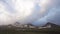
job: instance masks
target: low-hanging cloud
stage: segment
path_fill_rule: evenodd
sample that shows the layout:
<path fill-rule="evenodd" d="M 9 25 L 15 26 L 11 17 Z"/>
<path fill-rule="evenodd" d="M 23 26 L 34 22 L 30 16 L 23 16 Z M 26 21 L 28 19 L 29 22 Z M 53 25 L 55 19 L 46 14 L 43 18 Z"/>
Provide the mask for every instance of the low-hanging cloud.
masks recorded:
<path fill-rule="evenodd" d="M 34 22 L 35 23 L 31 23 L 37 26 L 40 26 L 38 25 L 42 26 L 46 24 L 48 22 L 54 23 L 55 24 L 60 25 L 60 0 L 51 0 L 50 4 L 51 2 L 50 6 L 47 6 L 51 8 L 48 9 L 48 14 Z"/>
<path fill-rule="evenodd" d="M 0 0 L 0 8 L 1 6 L 0 11 L 0 17 L 1 15 L 0 20 L 0 24 L 2 25 L 13 24 L 13 23 L 18 21 L 19 22 L 23 23 L 24 24 L 25 17 L 31 14 L 32 10 L 31 8 L 34 6 L 34 0 L 28 0 L 30 1 L 26 0 L 27 1 L 21 0 Z"/>
<path fill-rule="evenodd" d="M 38 25 L 42 26 L 43 25 L 47 23 L 48 22 L 52 22 L 58 24 L 59 24 L 59 19 L 60 21 L 59 17 L 60 9 L 59 11 L 60 7 L 59 9 L 60 5 L 59 6 L 60 2 L 59 2 L 60 0 L 4 0 L 0 0 L 0 8 L 1 6 L 0 11 L 0 25 L 12 24 L 16 22 L 18 22 L 22 24 L 32 23 L 32 24 L 37 26 Z"/>

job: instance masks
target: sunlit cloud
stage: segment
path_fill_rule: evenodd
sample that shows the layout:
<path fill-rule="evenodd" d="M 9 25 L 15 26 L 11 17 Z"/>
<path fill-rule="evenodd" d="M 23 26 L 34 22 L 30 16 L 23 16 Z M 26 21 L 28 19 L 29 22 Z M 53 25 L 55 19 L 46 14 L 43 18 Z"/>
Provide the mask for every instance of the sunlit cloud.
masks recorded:
<path fill-rule="evenodd" d="M 56 22 L 57 22 L 58 19 L 57 19 L 57 17 L 56 17 L 58 15 L 58 11 L 56 11 L 57 10 L 57 6 L 60 9 L 59 7 L 60 7 L 58 4 L 60 3 L 58 2 L 59 0 L 0 0 L 0 22 L 1 24 L 11 24 L 15 22 L 18 22 L 22 24 L 26 24 L 26 23 L 33 23 L 33 25 L 42 25 L 43 24 L 43 25 L 46 24 L 49 21 L 52 22 L 51 20 L 53 20 L 55 22 L 54 18 L 55 19 L 55 17 L 56 17 L 56 19 L 57 19 Z M 56 10 L 54 11 L 54 10 Z M 56 15 L 57 14 L 57 15 Z M 56 16 L 55 16 L 56 15 Z"/>

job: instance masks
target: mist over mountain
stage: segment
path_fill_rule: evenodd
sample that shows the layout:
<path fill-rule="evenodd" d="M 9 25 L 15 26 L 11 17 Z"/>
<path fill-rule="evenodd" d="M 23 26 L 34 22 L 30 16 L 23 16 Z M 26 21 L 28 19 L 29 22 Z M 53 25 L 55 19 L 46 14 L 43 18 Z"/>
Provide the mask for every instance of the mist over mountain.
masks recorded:
<path fill-rule="evenodd" d="M 0 0 L 0 25 L 5 25 L 12 24 L 16 22 L 18 22 L 22 24 L 26 24 L 30 23 L 36 26 L 42 26 L 46 24 L 47 22 L 51 22 L 55 24 L 60 25 L 60 0 Z"/>

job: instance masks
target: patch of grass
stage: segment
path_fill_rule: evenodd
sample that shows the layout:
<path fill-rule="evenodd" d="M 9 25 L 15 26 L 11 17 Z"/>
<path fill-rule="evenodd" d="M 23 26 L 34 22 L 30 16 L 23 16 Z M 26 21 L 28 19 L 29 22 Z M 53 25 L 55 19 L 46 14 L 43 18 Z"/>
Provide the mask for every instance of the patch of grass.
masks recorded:
<path fill-rule="evenodd" d="M 4 30 L 0 30 L 0 34 L 56 34 L 60 33 L 60 29 L 32 29 L 20 30 L 10 29 L 6 29 Z"/>

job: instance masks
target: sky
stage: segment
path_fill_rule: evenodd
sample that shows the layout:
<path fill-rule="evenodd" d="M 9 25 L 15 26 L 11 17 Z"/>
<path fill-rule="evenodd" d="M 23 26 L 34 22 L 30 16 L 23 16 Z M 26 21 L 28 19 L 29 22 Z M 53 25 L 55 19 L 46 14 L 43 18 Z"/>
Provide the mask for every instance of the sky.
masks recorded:
<path fill-rule="evenodd" d="M 54 23 L 55 24 L 60 25 L 60 0 L 0 0 L 0 25 L 4 25 L 13 24 L 16 22 L 18 22 L 22 24 L 26 24 L 30 23 L 36 26 L 42 26 L 46 24 L 48 22 Z"/>

